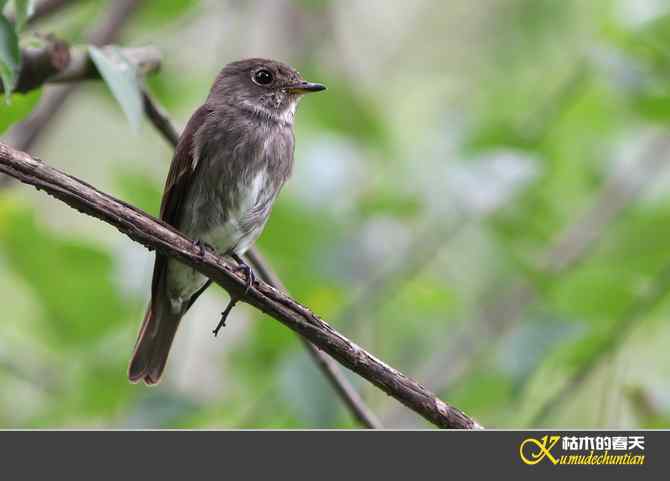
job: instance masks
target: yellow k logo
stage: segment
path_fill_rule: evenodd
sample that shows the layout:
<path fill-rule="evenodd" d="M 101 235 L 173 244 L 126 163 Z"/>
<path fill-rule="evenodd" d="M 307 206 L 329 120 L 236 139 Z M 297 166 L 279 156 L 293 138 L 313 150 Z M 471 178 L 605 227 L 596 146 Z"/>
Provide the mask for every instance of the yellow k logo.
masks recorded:
<path fill-rule="evenodd" d="M 558 464 L 558 460 L 550 452 L 560 439 L 559 435 L 550 436 L 546 435 L 539 440 L 534 438 L 526 438 L 521 444 L 519 450 L 520 456 L 523 462 L 529 465 L 534 465 L 538 463 L 546 457 L 554 464 Z"/>

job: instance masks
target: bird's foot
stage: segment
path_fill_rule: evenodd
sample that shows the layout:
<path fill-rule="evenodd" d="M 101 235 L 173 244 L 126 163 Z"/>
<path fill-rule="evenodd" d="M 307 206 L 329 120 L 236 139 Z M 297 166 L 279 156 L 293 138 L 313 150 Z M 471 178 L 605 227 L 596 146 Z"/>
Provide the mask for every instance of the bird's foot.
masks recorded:
<path fill-rule="evenodd" d="M 247 296 L 246 295 L 255 281 L 255 275 L 251 267 L 240 257 L 236 254 L 232 254 L 231 257 L 238 263 L 237 270 L 244 273 L 246 281 L 245 284 L 245 289 L 241 297 Z"/>
<path fill-rule="evenodd" d="M 239 299 L 235 298 L 231 298 L 228 304 L 223 312 L 222 311 L 221 317 L 219 322 L 213 331 L 214 337 L 217 337 L 219 332 L 221 328 L 225 327 L 227 318 L 233 308 L 237 303 Z"/>
<path fill-rule="evenodd" d="M 200 258 L 204 258 L 206 250 L 207 249 L 214 250 L 214 248 L 210 245 L 203 241 L 199 239 L 198 239 L 194 242 L 194 246 L 198 249 L 198 254 Z"/>

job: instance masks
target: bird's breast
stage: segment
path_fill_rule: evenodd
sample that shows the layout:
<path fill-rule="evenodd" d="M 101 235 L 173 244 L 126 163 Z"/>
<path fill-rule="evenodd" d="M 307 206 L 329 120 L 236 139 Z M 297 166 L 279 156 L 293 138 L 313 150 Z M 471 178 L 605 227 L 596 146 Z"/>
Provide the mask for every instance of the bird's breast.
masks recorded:
<path fill-rule="evenodd" d="M 227 253 L 234 252 L 241 255 L 250 247 L 260 234 L 270 212 L 277 191 L 267 169 L 260 169 L 252 173 L 240 177 L 235 185 L 228 184 L 224 186 L 226 193 L 219 196 L 219 218 L 210 223 L 202 236 L 205 241 L 213 246 L 221 253 Z"/>
<path fill-rule="evenodd" d="M 259 125 L 243 118 L 227 122 L 215 116 L 209 119 L 198 134 L 200 142 L 194 153 L 198 158 L 198 181 L 189 195 L 191 203 L 184 210 L 184 215 L 191 215 L 192 236 L 205 240 L 222 253 L 244 250 L 258 237 L 269 215 L 272 205 L 291 170 L 293 159 L 293 135 L 291 129 L 269 124 Z"/>

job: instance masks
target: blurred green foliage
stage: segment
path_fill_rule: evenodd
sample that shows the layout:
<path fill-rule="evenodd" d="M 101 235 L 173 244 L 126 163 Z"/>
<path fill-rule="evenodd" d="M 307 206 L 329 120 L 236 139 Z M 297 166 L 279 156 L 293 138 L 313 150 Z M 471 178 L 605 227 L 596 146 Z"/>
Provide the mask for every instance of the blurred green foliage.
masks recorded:
<path fill-rule="evenodd" d="M 11 95 L 11 99 L 4 103 L 2 110 L 2 116 L 0 116 L 0 133 L 5 132 L 9 127 L 25 118 L 32 110 L 37 103 L 41 95 L 41 88 L 25 94 L 15 94 Z"/>
<path fill-rule="evenodd" d="M 417 379 L 488 426 L 667 427 L 670 411 L 668 291 L 670 208 L 667 169 L 648 170 L 648 155 L 668 157 L 667 147 L 649 149 L 666 131 L 670 113 L 670 8 L 653 0 L 449 2 L 386 3 L 371 9 L 367 2 L 297 1 L 214 2 L 202 1 L 144 2 L 125 30 L 121 45 L 157 44 L 165 54 L 164 69 L 146 82 L 181 127 L 204 97 L 217 70 L 228 61 L 251 55 L 282 58 L 295 66 L 308 78 L 328 84 L 328 91 L 305 99 L 296 117 L 296 171 L 277 204 L 258 244 L 292 294 L 383 360 Z M 10 427 L 76 426 L 296 428 L 357 426 L 290 330 L 251 309 L 239 308 L 219 340 L 208 335 L 226 299 L 219 288 L 209 290 L 185 319 L 164 381 L 156 390 L 128 384 L 124 372 L 148 293 L 152 255 L 114 231 L 28 189 L 13 186 L 0 192 L 0 302 L 5 320 L 0 327 L 0 425 Z M 172 151 L 146 122 L 135 135 L 109 99 L 108 90 L 85 86 L 50 127 L 35 150 L 40 157 L 155 215 Z M 78 42 L 104 12 L 108 2 L 86 0 L 30 27 Z M 389 427 L 428 427 L 423 421 L 374 388 L 351 376 L 367 401 Z M 639 183 L 641 192 L 597 232 L 581 219 L 595 205 L 610 206 L 602 194 L 615 176 L 616 198 Z M 0 105 L 0 134 L 27 115 L 41 97 L 39 90 Z M 569 263 L 555 241 L 568 232 L 585 246 Z"/>
<path fill-rule="evenodd" d="M 112 282 L 113 260 L 107 252 L 76 239 L 69 241 L 58 238 L 39 228 L 31 212 L 13 212 L 8 209 L 3 212 L 1 231 L 3 248 L 7 253 L 10 268 L 25 280 L 39 299 L 44 310 L 45 323 L 41 332 L 57 348 L 65 348 L 82 345 L 114 329 L 127 313 L 127 306 L 117 294 Z M 54 275 L 57 276 L 59 288 L 53 289 Z M 26 249 L 25 245 L 36 245 L 38 249 Z M 91 293 L 82 297 L 81 292 Z"/>

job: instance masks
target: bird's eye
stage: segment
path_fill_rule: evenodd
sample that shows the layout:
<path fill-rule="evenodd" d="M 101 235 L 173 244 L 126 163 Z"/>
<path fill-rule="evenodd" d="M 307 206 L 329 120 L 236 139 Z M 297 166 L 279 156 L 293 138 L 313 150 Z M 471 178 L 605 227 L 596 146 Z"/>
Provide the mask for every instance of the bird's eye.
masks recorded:
<path fill-rule="evenodd" d="M 259 85 L 265 86 L 270 84 L 273 82 L 274 78 L 271 72 L 265 69 L 261 69 L 255 73 L 253 78 L 255 82 Z"/>

